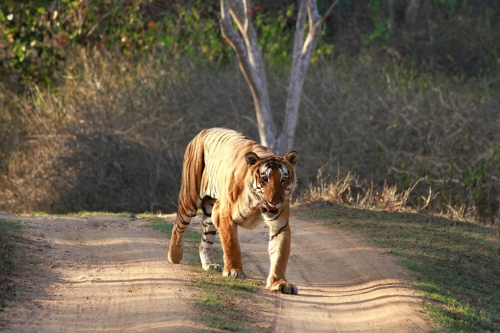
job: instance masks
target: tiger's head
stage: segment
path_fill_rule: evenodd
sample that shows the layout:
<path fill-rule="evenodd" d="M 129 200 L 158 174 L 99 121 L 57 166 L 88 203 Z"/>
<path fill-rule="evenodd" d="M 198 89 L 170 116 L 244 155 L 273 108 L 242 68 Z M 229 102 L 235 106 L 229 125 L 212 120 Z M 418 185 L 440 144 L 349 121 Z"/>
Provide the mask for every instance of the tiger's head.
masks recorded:
<path fill-rule="evenodd" d="M 288 204 L 292 193 L 296 186 L 296 180 L 295 165 L 298 159 L 298 153 L 295 151 L 290 151 L 283 157 L 276 156 L 261 158 L 256 154 L 252 152 L 247 153 L 245 157 L 246 163 L 248 164 L 251 175 L 251 184 L 253 191 L 258 197 L 260 201 L 262 213 L 266 216 L 271 219 L 278 214 L 280 208 Z"/>

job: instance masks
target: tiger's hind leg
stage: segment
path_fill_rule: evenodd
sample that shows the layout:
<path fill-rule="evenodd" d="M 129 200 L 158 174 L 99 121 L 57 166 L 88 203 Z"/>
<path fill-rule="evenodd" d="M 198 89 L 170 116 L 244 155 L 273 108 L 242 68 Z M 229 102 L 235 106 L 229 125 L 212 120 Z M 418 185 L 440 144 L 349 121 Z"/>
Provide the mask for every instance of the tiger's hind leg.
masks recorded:
<path fill-rule="evenodd" d="M 178 211 L 174 226 L 173 226 L 168 252 L 168 259 L 170 263 L 178 264 L 182 258 L 183 254 L 183 238 L 184 234 L 188 227 L 192 218 L 196 216 L 197 211 L 196 207 L 192 209 L 187 211 L 180 212 L 182 211 Z"/>
<path fill-rule="evenodd" d="M 200 181 L 202 177 L 204 169 L 204 151 L 199 147 L 203 147 L 202 137 L 198 135 L 190 142 L 185 152 L 180 191 L 178 199 L 178 210 L 169 245 L 168 254 L 168 261 L 175 264 L 179 263 L 183 255 L 183 237 L 193 217 L 197 216 L 197 211 L 201 204 L 200 191 L 201 186 Z"/>
<path fill-rule="evenodd" d="M 222 272 L 222 266 L 217 264 L 213 256 L 213 245 L 215 238 L 217 230 L 212 221 L 212 217 L 211 217 L 214 204 L 216 200 L 209 197 L 205 197 L 202 201 L 201 207 L 203 212 L 202 223 L 202 238 L 199 247 L 199 252 L 202 265 L 204 270 L 213 270 L 218 272 Z"/>
<path fill-rule="evenodd" d="M 182 187 L 179 196 L 179 206 L 174 226 L 172 230 L 168 253 L 168 261 L 175 264 L 179 263 L 183 255 L 183 240 L 184 234 L 188 227 L 193 217 L 197 216 L 197 210 L 201 203 L 201 201 L 198 196 L 198 192 L 196 191 L 189 193 L 189 188 L 187 187 Z"/>

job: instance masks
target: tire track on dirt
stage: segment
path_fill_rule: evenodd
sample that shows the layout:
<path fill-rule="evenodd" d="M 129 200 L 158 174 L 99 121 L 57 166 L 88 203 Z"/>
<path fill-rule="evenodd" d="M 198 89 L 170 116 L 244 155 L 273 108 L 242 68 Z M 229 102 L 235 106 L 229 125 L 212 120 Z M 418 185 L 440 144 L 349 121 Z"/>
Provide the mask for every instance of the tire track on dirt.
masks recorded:
<path fill-rule="evenodd" d="M 28 236 L 43 240 L 42 252 L 35 254 L 45 268 L 43 275 L 37 276 L 37 271 L 30 271 L 33 285 L 48 286 L 41 291 L 36 288 L 23 294 L 19 301 L 0 314 L 6 332 L 199 332 L 210 331 L 192 320 L 193 313 L 187 302 L 191 294 L 186 286 L 190 280 L 189 271 L 181 265 L 168 265 L 167 260 L 167 243 L 166 237 L 144 226 L 145 221 L 113 216 L 71 217 L 16 217 L 11 218 L 23 221 Z M 327 228 L 316 222 L 292 219 L 292 249 L 286 278 L 299 286 L 299 295 L 278 295 L 264 291 L 258 294 L 272 305 L 271 331 L 281 332 L 429 332 L 433 327 L 418 310 L 420 299 L 403 280 L 404 271 L 379 250 L 367 245 L 361 238 L 337 229 Z M 266 226 L 252 231 L 239 229 L 244 269 L 248 276 L 265 282 L 269 268 L 269 258 L 267 253 L 268 233 Z M 199 221 L 193 220 L 191 228 L 199 228 Z M 174 215 L 163 216 L 171 221 Z"/>
<path fill-rule="evenodd" d="M 52 248 L 43 255 L 52 262 L 54 273 L 58 277 L 43 294 L 32 294 L 20 304 L 7 309 L 7 332 L 172 332 L 199 332 L 207 330 L 190 319 L 192 315 L 186 302 L 191 294 L 186 288 L 189 278 L 182 266 L 168 265 L 166 258 L 167 242 L 152 230 L 140 224 L 144 222 L 113 216 L 99 216 L 101 217 L 65 218 L 21 218 L 27 229 L 42 234 Z"/>
<path fill-rule="evenodd" d="M 297 284 L 300 295 L 275 295 L 279 300 L 276 307 L 275 332 L 429 332 L 434 326 L 418 311 L 421 300 L 403 279 L 404 271 L 379 250 L 367 245 L 360 238 L 337 229 L 327 228 L 316 222 L 292 219 L 290 223 L 292 230 L 292 249 L 287 271 L 287 280 Z M 241 230 L 240 235 L 244 260 L 244 270 L 253 278 L 265 280 L 269 266 L 267 255 L 267 230 L 259 227 L 257 231 Z"/>

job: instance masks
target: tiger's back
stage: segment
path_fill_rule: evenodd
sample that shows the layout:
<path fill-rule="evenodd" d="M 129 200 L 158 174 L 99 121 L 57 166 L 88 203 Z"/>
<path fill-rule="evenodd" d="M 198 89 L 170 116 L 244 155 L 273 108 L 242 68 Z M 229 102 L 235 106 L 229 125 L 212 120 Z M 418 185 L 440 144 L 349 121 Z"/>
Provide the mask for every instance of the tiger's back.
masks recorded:
<path fill-rule="evenodd" d="M 271 149 L 265 147 L 235 131 L 219 128 L 212 128 L 214 129 L 205 130 L 200 133 L 200 139 L 203 140 L 204 161 L 205 165 L 200 186 L 200 196 L 209 196 L 215 199 L 219 198 L 220 190 L 232 190 L 234 195 L 241 192 L 240 186 L 244 184 L 234 181 L 243 178 L 248 171 L 248 166 L 245 162 L 245 155 L 249 152 L 253 152 L 262 157 L 271 156 L 275 155 Z M 226 185 L 232 184 L 233 186 L 229 189 Z"/>

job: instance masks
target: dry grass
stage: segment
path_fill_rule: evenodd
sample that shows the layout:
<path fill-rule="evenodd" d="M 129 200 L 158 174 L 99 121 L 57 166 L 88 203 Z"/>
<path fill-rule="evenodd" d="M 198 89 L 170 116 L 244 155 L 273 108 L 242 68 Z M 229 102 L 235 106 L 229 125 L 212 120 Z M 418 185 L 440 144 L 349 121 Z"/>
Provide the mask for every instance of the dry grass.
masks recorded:
<path fill-rule="evenodd" d="M 9 109 L 20 119 L 15 138 L 2 159 L 3 172 L 0 181 L 0 208 L 11 212 L 30 211 L 67 212 L 82 210 L 119 211 L 174 211 L 184 150 L 187 144 L 202 128 L 222 126 L 236 129 L 258 139 L 252 99 L 245 81 L 236 65 L 216 68 L 183 60 L 164 59 L 158 54 L 139 63 L 113 63 L 81 54 L 75 57 L 72 71 L 67 74 L 65 84 L 56 91 L 38 90 L 33 86 L 32 99 L 10 100 Z M 311 184 L 318 184 L 323 191 L 343 202 L 376 202 L 390 210 L 407 207 L 474 216 L 491 222 L 499 219 L 500 152 L 497 144 L 500 140 L 500 119 L 497 115 L 500 96 L 494 88 L 494 81 L 482 80 L 459 82 L 443 78 L 415 77 L 397 67 L 373 65 L 366 59 L 360 62 L 340 58 L 311 67 L 304 90 L 295 147 L 300 152 L 298 194 L 304 194 Z M 281 119 L 286 93 L 286 73 L 273 69 L 269 75 L 270 95 L 277 122 Z M 321 168 L 323 175 L 349 175 L 333 187 L 316 181 L 317 170 Z"/>
<path fill-rule="evenodd" d="M 373 184 L 369 185 L 365 182 L 360 182 L 359 178 L 349 173 L 344 177 L 338 176 L 332 179 L 323 178 L 321 171 L 318 171 L 317 182 L 313 185 L 311 184 L 308 190 L 304 191 L 297 200 L 303 204 L 314 204 L 320 202 L 325 202 L 337 204 L 354 205 L 359 207 L 380 209 L 385 212 L 402 212 L 410 209 L 408 202 L 413 190 L 419 182 L 414 183 L 411 187 L 400 191 L 396 185 L 392 186 L 385 185 L 376 189 Z M 436 197 L 432 193 L 425 200 L 426 205 Z M 421 210 L 426 208 L 425 206 L 420 206 L 416 209 Z"/>

